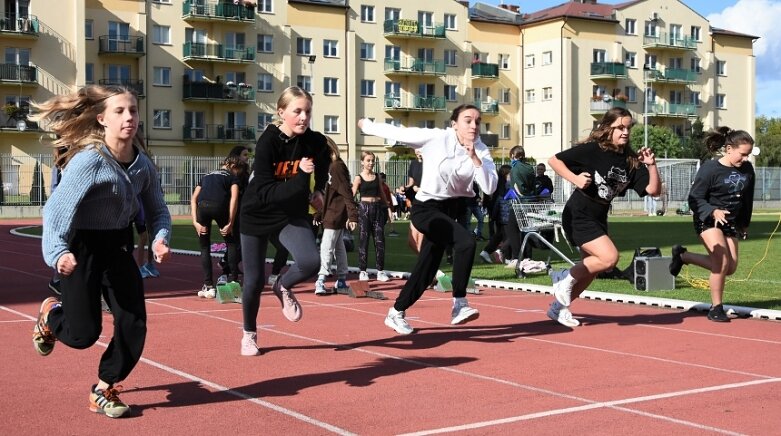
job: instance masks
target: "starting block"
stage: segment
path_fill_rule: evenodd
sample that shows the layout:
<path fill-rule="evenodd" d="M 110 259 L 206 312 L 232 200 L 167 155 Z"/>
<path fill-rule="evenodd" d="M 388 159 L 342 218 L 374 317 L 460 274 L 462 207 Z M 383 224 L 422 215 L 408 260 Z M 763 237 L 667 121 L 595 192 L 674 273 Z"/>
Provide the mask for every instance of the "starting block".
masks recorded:
<path fill-rule="evenodd" d="M 232 303 L 241 303 L 242 288 L 240 284 L 236 282 L 231 282 L 226 284 L 220 285 L 217 286 L 216 298 L 217 302 L 221 304 Z"/>
<path fill-rule="evenodd" d="M 369 290 L 369 283 L 365 281 L 353 281 L 347 289 L 338 289 L 336 293 L 347 295 L 351 298 L 372 298 L 382 300 L 386 300 L 387 298 L 382 292 L 378 291 L 373 291 Z"/>

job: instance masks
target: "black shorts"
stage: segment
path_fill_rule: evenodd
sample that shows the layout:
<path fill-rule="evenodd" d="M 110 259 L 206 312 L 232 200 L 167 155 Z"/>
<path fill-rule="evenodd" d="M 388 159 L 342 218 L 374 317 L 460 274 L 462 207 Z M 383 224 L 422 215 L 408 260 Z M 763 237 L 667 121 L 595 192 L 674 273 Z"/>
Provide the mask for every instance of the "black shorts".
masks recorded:
<path fill-rule="evenodd" d="M 738 232 L 736 227 L 734 223 L 729 221 L 725 225 L 716 224 L 714 219 L 712 217 L 705 221 L 701 221 L 695 216 L 693 224 L 694 224 L 695 232 L 699 235 L 706 230 L 713 228 L 719 228 L 726 237 L 738 237 Z"/>
<path fill-rule="evenodd" d="M 572 245 L 578 247 L 599 237 L 608 235 L 607 218 L 609 208 L 609 204 L 602 204 L 588 198 L 583 194 L 575 190 L 566 204 L 562 214 L 562 226 L 566 236 Z"/>

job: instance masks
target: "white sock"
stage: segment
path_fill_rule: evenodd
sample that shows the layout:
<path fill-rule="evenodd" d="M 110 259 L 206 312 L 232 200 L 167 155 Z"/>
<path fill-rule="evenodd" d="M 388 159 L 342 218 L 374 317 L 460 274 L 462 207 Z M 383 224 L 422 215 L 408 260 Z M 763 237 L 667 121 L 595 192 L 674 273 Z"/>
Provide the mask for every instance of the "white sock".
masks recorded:
<path fill-rule="evenodd" d="M 565 289 L 567 289 L 571 290 L 574 286 L 576 282 L 576 279 L 570 274 L 568 274 L 561 282 L 563 287 L 564 285 Z"/>

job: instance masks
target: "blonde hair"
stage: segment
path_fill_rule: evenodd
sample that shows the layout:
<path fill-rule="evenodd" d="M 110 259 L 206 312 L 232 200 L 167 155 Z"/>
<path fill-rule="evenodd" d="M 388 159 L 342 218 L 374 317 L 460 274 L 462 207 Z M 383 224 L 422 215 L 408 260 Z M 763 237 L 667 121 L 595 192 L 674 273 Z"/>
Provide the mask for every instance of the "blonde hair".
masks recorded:
<path fill-rule="evenodd" d="M 283 91 L 278 99 L 277 104 L 277 112 L 286 109 L 289 104 L 294 100 L 298 98 L 306 98 L 312 105 L 313 101 L 311 94 L 305 90 L 297 86 L 290 86 Z M 280 126 L 283 121 L 278 117 L 274 122 L 275 125 Z"/>
<path fill-rule="evenodd" d="M 100 144 L 105 145 L 104 128 L 97 120 L 97 116 L 106 110 L 106 100 L 113 96 L 127 93 L 133 95 L 137 102 L 138 97 L 135 91 L 125 86 L 103 85 L 88 85 L 70 94 L 56 96 L 42 103 L 30 103 L 37 112 L 29 116 L 30 120 L 40 122 L 43 127 L 57 134 L 57 139 L 53 142 L 55 163 L 60 168 L 64 168 L 73 156 L 90 144 Z M 133 145 L 143 152 L 147 152 L 144 139 L 138 129 L 133 140 Z"/>

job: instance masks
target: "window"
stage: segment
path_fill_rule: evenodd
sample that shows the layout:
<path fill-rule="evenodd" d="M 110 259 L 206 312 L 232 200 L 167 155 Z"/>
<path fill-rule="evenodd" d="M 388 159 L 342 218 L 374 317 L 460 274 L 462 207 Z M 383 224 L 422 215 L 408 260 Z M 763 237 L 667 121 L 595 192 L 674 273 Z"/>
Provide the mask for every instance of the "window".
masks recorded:
<path fill-rule="evenodd" d="M 296 45 L 296 53 L 299 55 L 312 55 L 312 40 L 309 38 L 304 38 L 298 37 Z"/>
<path fill-rule="evenodd" d="M 385 92 L 386 96 L 393 98 L 399 98 L 401 95 L 401 84 L 398 82 L 385 82 Z"/>
<path fill-rule="evenodd" d="M 552 89 L 552 87 L 544 87 L 543 90 L 543 95 L 542 100 L 545 101 L 552 100 L 553 96 Z"/>
<path fill-rule="evenodd" d="M 511 102 L 511 89 L 509 88 L 502 88 L 500 92 L 500 102 L 504 104 L 510 104 Z"/>
<path fill-rule="evenodd" d="M 155 109 L 153 112 L 153 128 L 162 128 L 171 129 L 171 111 L 167 109 Z"/>
<path fill-rule="evenodd" d="M 727 75 L 726 68 L 726 61 L 717 61 L 716 66 L 716 71 L 717 75 L 721 76 L 725 76 Z"/>
<path fill-rule="evenodd" d="M 86 84 L 94 84 L 94 64 L 92 63 L 86 63 L 85 68 L 85 80 Z"/>
<path fill-rule="evenodd" d="M 456 101 L 457 99 L 457 91 L 456 93 L 457 87 L 454 85 L 444 85 L 444 96 L 446 101 Z"/>
<path fill-rule="evenodd" d="M 298 75 L 297 78 L 297 86 L 302 89 L 310 93 L 312 93 L 312 89 L 311 76 L 307 75 Z"/>
<path fill-rule="evenodd" d="M 386 60 L 390 60 L 399 61 L 400 59 L 400 54 L 401 50 L 399 46 L 387 45 L 385 47 L 385 58 Z"/>
<path fill-rule="evenodd" d="M 657 26 L 656 21 L 647 21 L 645 22 L 645 26 L 644 35 L 647 36 L 652 37 L 656 37 L 657 35 Z"/>
<path fill-rule="evenodd" d="M 361 96 L 366 97 L 376 97 L 375 88 L 375 80 L 361 80 Z"/>
<path fill-rule="evenodd" d="M 324 87 L 323 91 L 325 95 L 339 95 L 338 82 L 338 78 L 328 77 L 324 77 Z"/>
<path fill-rule="evenodd" d="M 695 41 L 701 41 L 701 30 L 700 26 L 691 26 L 690 34 L 690 38 Z"/>
<path fill-rule="evenodd" d="M 273 92 L 273 75 L 266 73 L 259 73 L 257 76 L 257 90 L 263 92 Z"/>
<path fill-rule="evenodd" d="M 433 14 L 432 12 L 418 11 L 418 19 L 419 31 L 422 30 L 424 35 L 429 35 L 433 34 L 432 30 L 434 25 Z"/>
<path fill-rule="evenodd" d="M 530 68 L 534 67 L 535 63 L 535 58 L 533 54 L 531 55 L 526 55 L 525 58 L 525 66 L 526 68 Z"/>
<path fill-rule="evenodd" d="M 361 21 L 364 22 L 375 23 L 375 7 L 372 5 L 361 5 Z"/>
<path fill-rule="evenodd" d="M 625 34 L 630 35 L 636 35 L 636 20 L 634 19 L 626 19 L 625 22 Z"/>
<path fill-rule="evenodd" d="M 535 124 L 526 124 L 525 127 L 525 136 L 528 137 L 534 137 L 535 135 Z"/>
<path fill-rule="evenodd" d="M 670 42 L 674 44 L 679 44 L 683 41 L 682 26 L 677 24 L 670 24 Z"/>
<path fill-rule="evenodd" d="M 511 125 L 507 123 L 505 123 L 501 125 L 501 139 L 510 139 L 511 135 Z"/>
<path fill-rule="evenodd" d="M 192 69 L 185 69 L 184 74 L 185 77 L 191 82 L 202 82 L 204 77 L 204 73 L 202 70 Z"/>
<path fill-rule="evenodd" d="M 375 60 L 375 45 L 372 43 L 361 43 L 360 48 L 360 59 L 365 60 Z"/>
<path fill-rule="evenodd" d="M 445 65 L 450 66 L 456 66 L 456 61 L 457 55 L 456 50 L 453 50 L 448 49 L 444 50 L 444 61 Z"/>
<path fill-rule="evenodd" d="M 526 90 L 525 91 L 525 102 L 529 103 L 530 102 L 534 102 L 535 100 L 535 90 L 533 89 L 528 89 Z"/>
<path fill-rule="evenodd" d="M 153 25 L 153 44 L 165 44 L 167 45 L 171 44 L 171 35 L 170 26 Z"/>
<path fill-rule="evenodd" d="M 657 57 L 656 55 L 652 55 L 646 54 L 645 56 L 645 60 L 644 67 L 654 70 L 657 68 Z"/>
<path fill-rule="evenodd" d="M 90 19 L 86 20 L 85 21 L 85 38 L 90 40 L 95 38 L 94 37 L 94 21 Z"/>
<path fill-rule="evenodd" d="M 153 84 L 159 86 L 171 86 L 171 67 L 153 67 Z"/>
<path fill-rule="evenodd" d="M 683 95 L 681 91 L 671 90 L 669 94 L 669 103 L 679 105 L 683 103 Z"/>
<path fill-rule="evenodd" d="M 401 17 L 401 9 L 395 8 L 387 8 L 386 6 L 384 14 L 385 16 L 385 20 L 398 21 Z"/>
<path fill-rule="evenodd" d="M 602 49 L 594 49 L 592 58 L 593 56 L 592 62 L 597 63 L 605 63 L 606 61 L 607 55 L 607 51 Z"/>
<path fill-rule="evenodd" d="M 553 134 L 553 131 L 552 122 L 544 122 L 543 125 L 543 135 L 545 136 L 549 136 Z"/>
<path fill-rule="evenodd" d="M 542 53 L 542 65 L 551 65 L 552 63 L 552 51 L 547 51 Z"/>
<path fill-rule="evenodd" d="M 184 137 L 188 139 L 206 139 L 206 132 L 205 113 L 202 111 L 184 111 L 184 125 L 186 128 L 184 132 Z"/>
<path fill-rule="evenodd" d="M 456 15 L 452 14 L 444 14 L 444 25 L 446 30 L 455 30 L 457 29 L 456 22 Z"/>
<path fill-rule="evenodd" d="M 257 37 L 257 52 L 262 53 L 273 53 L 273 35 L 259 34 Z"/>
<path fill-rule="evenodd" d="M 716 95 L 715 104 L 716 108 L 721 109 L 725 109 L 726 107 L 726 95 L 724 94 L 718 94 Z"/>
<path fill-rule="evenodd" d="M 700 92 L 696 91 L 692 91 L 689 95 L 689 103 L 699 107 L 701 106 L 700 96 Z"/>
<path fill-rule="evenodd" d="M 417 54 L 417 58 L 423 62 L 432 63 L 434 62 L 434 49 L 432 48 L 419 48 Z"/>
<path fill-rule="evenodd" d="M 435 128 L 435 121 L 433 120 L 422 120 L 418 122 L 418 127 L 424 129 L 431 129 Z M 450 126 L 450 122 L 449 120 L 445 122 L 445 127 L 443 128 L 446 128 Z"/>
<path fill-rule="evenodd" d="M 670 69 L 681 70 L 683 67 L 683 58 L 670 58 L 668 62 L 668 68 Z"/>
<path fill-rule="evenodd" d="M 263 132 L 269 124 L 273 124 L 273 115 L 269 113 L 259 113 L 257 120 L 257 128 L 258 132 Z"/>
<path fill-rule="evenodd" d="M 690 70 L 699 74 L 701 73 L 701 64 L 700 66 L 701 61 L 700 58 L 694 57 L 691 59 L 690 66 Z"/>
<path fill-rule="evenodd" d="M 329 57 L 333 58 L 338 57 L 338 41 L 334 40 L 323 40 L 323 53 L 324 57 Z"/>
<path fill-rule="evenodd" d="M 637 67 L 636 62 L 636 56 L 637 56 L 636 52 L 626 52 L 625 57 L 625 65 L 630 68 L 635 68 Z"/>
<path fill-rule="evenodd" d="M 509 70 L 510 68 L 510 55 L 508 54 L 499 54 L 499 68 L 503 70 Z"/>
<path fill-rule="evenodd" d="M 339 133 L 339 116 L 327 115 L 324 118 L 324 133 Z"/>
<path fill-rule="evenodd" d="M 171 4 L 172 2 L 172 0 L 155 0 L 152 2 L 166 4 Z"/>
<path fill-rule="evenodd" d="M 626 95 L 627 99 L 627 101 L 632 102 L 636 102 L 637 100 L 637 88 L 634 86 L 626 86 L 624 90 L 624 94 Z"/>
<path fill-rule="evenodd" d="M 261 13 L 273 13 L 273 0 L 259 0 L 258 3 L 258 12 Z"/>

